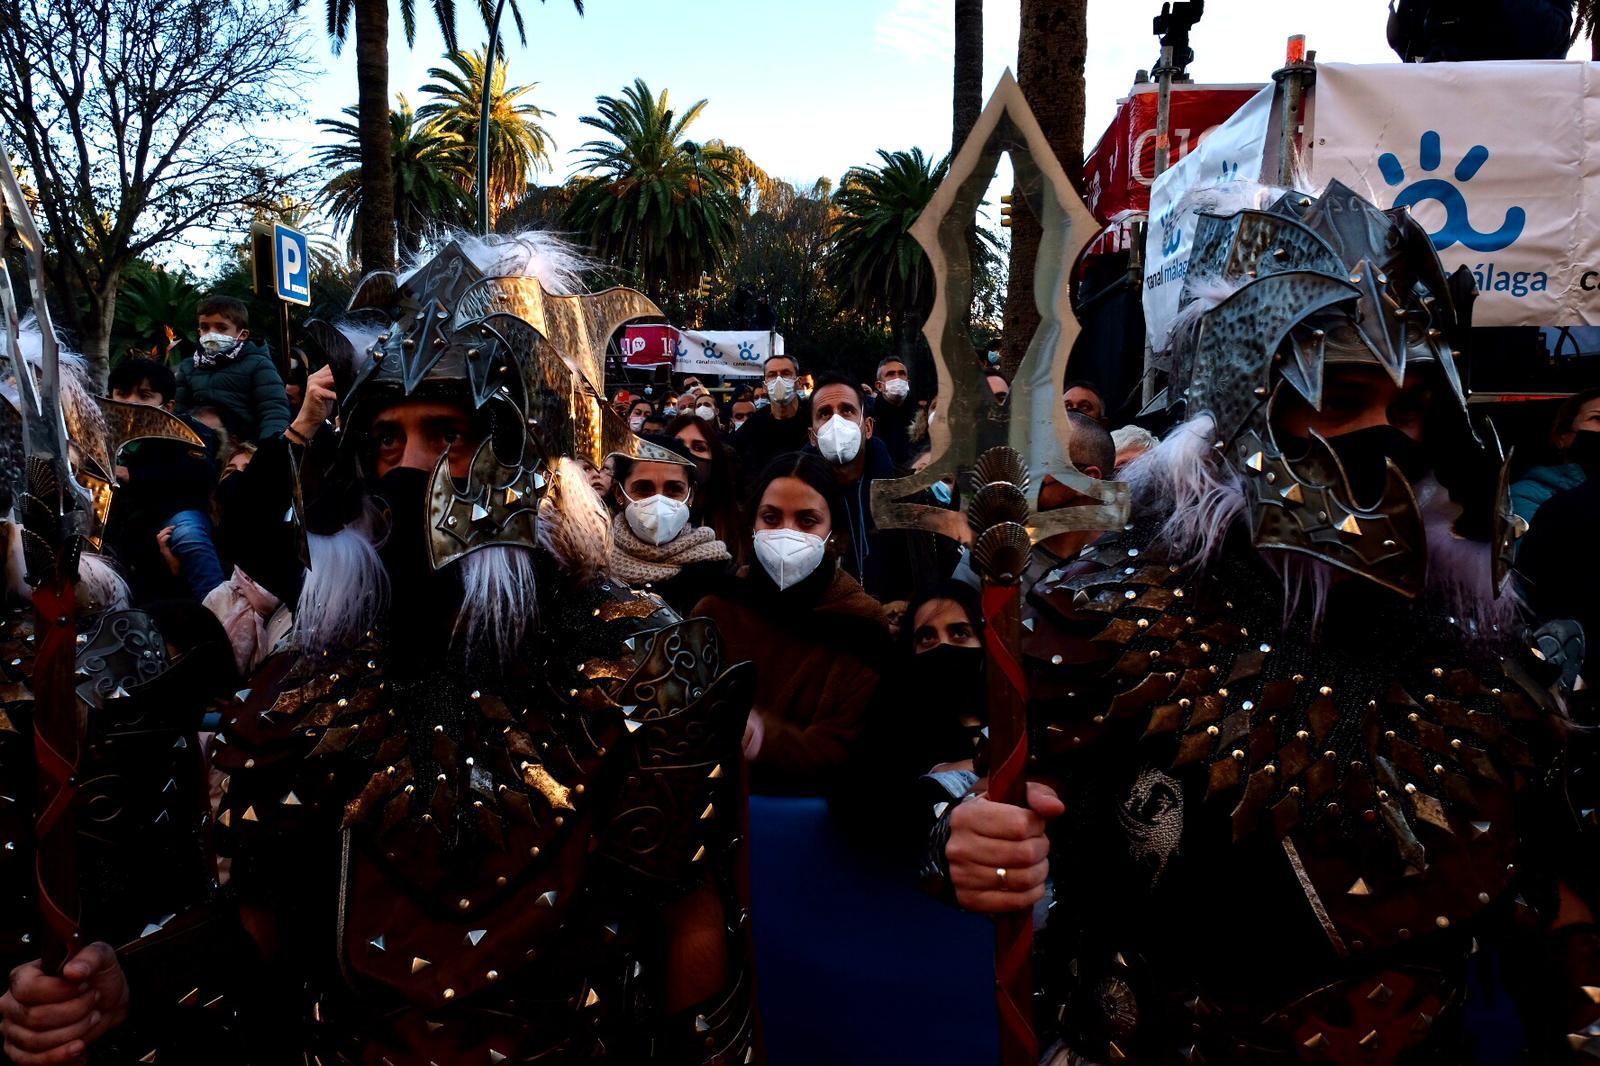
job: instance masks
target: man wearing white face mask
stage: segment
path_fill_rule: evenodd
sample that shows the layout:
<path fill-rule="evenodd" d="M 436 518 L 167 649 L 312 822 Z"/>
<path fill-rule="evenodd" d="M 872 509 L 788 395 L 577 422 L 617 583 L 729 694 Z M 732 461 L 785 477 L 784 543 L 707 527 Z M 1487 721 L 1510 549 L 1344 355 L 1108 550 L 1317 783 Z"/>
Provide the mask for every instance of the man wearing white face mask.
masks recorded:
<path fill-rule="evenodd" d="M 614 456 L 616 471 L 613 490 L 616 513 L 612 521 L 612 544 L 609 560 L 610 575 L 634 588 L 657 594 L 682 614 L 727 574 L 732 555 L 709 527 L 689 527 L 690 509 L 694 499 L 696 472 L 692 462 L 677 455 L 675 441 L 662 437 L 644 439 L 681 461 L 649 461 L 620 455 Z"/>
<path fill-rule="evenodd" d="M 910 428 L 918 412 L 918 404 L 911 399 L 911 385 L 907 364 L 901 358 L 890 356 L 880 361 L 876 375 L 876 391 L 869 409 L 874 425 L 874 436 L 883 442 L 897 467 L 906 465 L 911 459 Z"/>
<path fill-rule="evenodd" d="M 778 455 L 800 450 L 807 446 L 810 423 L 808 406 L 800 397 L 798 387 L 800 372 L 797 360 L 787 355 L 775 355 L 768 358 L 764 366 L 764 386 L 771 405 L 755 411 L 731 441 L 739 453 L 741 470 L 746 478 L 754 478 Z"/>
<path fill-rule="evenodd" d="M 908 598 L 916 591 L 918 576 L 911 573 L 912 547 L 900 531 L 878 531 L 871 512 L 871 485 L 874 480 L 895 478 L 897 470 L 884 443 L 876 439 L 874 420 L 864 415 L 864 398 L 860 389 L 842 376 L 825 376 L 816 387 L 811 404 L 811 448 L 829 464 L 842 497 L 844 522 L 849 532 L 849 548 L 841 554 L 843 567 L 860 581 L 867 592 L 885 603 Z"/>

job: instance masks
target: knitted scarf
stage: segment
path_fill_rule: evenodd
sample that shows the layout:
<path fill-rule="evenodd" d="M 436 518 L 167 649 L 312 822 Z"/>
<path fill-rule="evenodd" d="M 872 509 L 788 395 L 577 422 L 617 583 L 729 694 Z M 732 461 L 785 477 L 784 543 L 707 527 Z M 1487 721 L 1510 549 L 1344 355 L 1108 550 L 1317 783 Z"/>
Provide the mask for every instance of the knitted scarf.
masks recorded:
<path fill-rule="evenodd" d="M 693 527 L 684 529 L 675 539 L 658 547 L 636 536 L 622 514 L 613 517 L 610 568 L 612 576 L 630 585 L 664 581 L 673 577 L 686 565 L 700 562 L 729 560 L 732 556 L 710 527 Z"/>

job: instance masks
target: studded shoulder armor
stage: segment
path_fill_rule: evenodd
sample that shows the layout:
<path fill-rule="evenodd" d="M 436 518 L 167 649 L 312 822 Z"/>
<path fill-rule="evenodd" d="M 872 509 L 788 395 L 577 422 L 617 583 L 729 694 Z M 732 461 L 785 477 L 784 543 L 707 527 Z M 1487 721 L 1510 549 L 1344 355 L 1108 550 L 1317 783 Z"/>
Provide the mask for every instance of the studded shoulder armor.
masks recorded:
<path fill-rule="evenodd" d="M 79 639 L 76 657 L 77 696 L 85 725 L 83 750 L 75 785 L 76 846 L 83 929 L 94 938 L 122 944 L 206 899 L 212 878 L 200 837 L 206 814 L 202 769 L 195 735 L 201 709 L 185 654 L 172 657 L 152 617 L 137 609 L 104 613 Z M 32 844 L 35 804 L 31 723 L 34 633 L 28 615 L 18 610 L 0 622 L 0 879 L 7 917 L 0 920 L 0 963 L 12 965 L 33 957 L 34 877 Z"/>
<path fill-rule="evenodd" d="M 527 667 L 487 680 L 441 668 L 410 676 L 387 663 L 379 640 L 345 655 L 269 660 L 231 708 L 214 757 L 228 777 L 217 826 L 244 898 L 295 899 L 314 909 L 336 890 L 341 898 L 338 970 L 353 988 L 381 987 L 422 1012 L 491 1004 L 527 991 L 592 1009 L 591 1035 L 639 1006 L 627 960 L 655 908 L 701 884 L 727 890 L 739 815 L 739 744 L 749 704 L 748 669 L 726 669 L 715 630 L 704 620 L 682 621 L 658 599 L 605 582 L 552 596 L 541 619 L 542 636 Z M 443 1030 L 424 1028 L 401 1035 L 413 1047 L 444 1040 Z M 337 1030 L 337 1010 L 319 1012 Z"/>
<path fill-rule="evenodd" d="M 1136 530 L 1099 541 L 1076 561 L 1045 574 L 1028 594 L 1035 625 L 1070 617 L 1081 636 L 1078 664 L 1033 656 L 1046 691 L 1071 689 L 1071 697 L 1034 704 L 1038 755 L 1047 764 L 1082 760 L 1153 767 L 1197 807 L 1181 819 L 1221 821 L 1226 836 L 1206 831 L 1207 847 L 1242 848 L 1259 855 L 1266 841 L 1281 852 L 1278 864 L 1306 898 L 1294 908 L 1315 918 L 1333 955 L 1354 961 L 1453 937 L 1453 930 L 1517 895 L 1529 793 L 1560 748 L 1559 710 L 1548 690 L 1453 617 L 1375 615 L 1371 630 L 1327 641 L 1282 623 L 1281 584 L 1247 551 L 1225 551 L 1209 574 L 1173 566 Z M 1251 1038 L 1327 1048 L 1330 1062 L 1369 1051 L 1362 1038 L 1397 1039 L 1382 1025 L 1351 1018 L 1345 1006 L 1372 990 L 1336 983 L 1275 1019 L 1283 1031 Z M 1446 996 L 1419 980 L 1410 998 L 1396 1001 L 1394 1025 L 1416 1027 L 1404 1040 L 1420 1041 Z M 1121 1040 L 1139 1043 L 1130 1027 Z"/>

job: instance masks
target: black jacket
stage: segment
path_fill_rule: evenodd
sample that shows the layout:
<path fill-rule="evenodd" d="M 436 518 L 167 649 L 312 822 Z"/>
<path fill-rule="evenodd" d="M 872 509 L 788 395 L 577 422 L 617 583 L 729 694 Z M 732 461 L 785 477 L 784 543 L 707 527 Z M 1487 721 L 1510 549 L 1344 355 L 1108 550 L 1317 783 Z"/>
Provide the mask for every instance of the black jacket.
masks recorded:
<path fill-rule="evenodd" d="M 757 410 L 732 437 L 731 441 L 739 457 L 742 484 L 745 489 L 752 487 L 767 465 L 779 455 L 804 450 L 808 446 L 811 417 L 809 401 L 802 401 L 796 414 L 787 420 L 774 417 L 771 406 Z"/>

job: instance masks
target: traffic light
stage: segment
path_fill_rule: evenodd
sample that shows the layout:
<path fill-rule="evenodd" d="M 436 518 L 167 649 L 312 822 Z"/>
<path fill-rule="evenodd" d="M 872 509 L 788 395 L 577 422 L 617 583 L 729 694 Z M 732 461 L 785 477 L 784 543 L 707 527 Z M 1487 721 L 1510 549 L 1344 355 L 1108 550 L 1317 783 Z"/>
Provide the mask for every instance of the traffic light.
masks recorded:
<path fill-rule="evenodd" d="M 699 299 L 704 300 L 709 299 L 712 289 L 712 280 L 709 275 L 703 273 L 700 277 L 698 289 L 698 295 Z"/>
<path fill-rule="evenodd" d="M 1013 201 L 1014 197 L 1010 194 L 1001 195 L 1001 226 L 1007 228 L 1012 227 Z"/>

